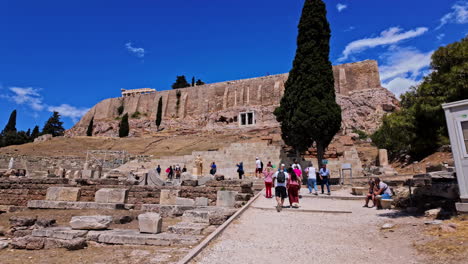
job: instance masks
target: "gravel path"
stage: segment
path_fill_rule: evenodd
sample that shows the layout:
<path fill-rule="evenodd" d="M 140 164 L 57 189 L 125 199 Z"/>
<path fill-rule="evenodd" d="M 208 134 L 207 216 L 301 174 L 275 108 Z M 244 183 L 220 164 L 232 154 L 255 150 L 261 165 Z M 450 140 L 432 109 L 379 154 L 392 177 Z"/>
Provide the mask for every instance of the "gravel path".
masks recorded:
<path fill-rule="evenodd" d="M 392 210 L 378 211 L 374 209 L 362 208 L 363 202 L 357 201 L 311 198 L 302 198 L 300 202 L 302 210 L 334 210 L 349 211 L 353 213 L 322 213 L 298 211 L 294 209 L 286 209 L 279 213 L 274 210 L 275 201 L 262 196 L 257 199 L 248 210 L 235 221 L 207 248 L 193 260 L 193 263 L 287 263 L 384 263 L 388 264 L 397 263 L 425 263 L 424 259 L 416 254 L 412 246 L 413 240 L 417 235 L 411 233 L 415 226 L 421 224 L 421 220 L 416 218 L 402 215 Z M 396 224 L 392 231 L 380 229 L 384 223 Z"/>

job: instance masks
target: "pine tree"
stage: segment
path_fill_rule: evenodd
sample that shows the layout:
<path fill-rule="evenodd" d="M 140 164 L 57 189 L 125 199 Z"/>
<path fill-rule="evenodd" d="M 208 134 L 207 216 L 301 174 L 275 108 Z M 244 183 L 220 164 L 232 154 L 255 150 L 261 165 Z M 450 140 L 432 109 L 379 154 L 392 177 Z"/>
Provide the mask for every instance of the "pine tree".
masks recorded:
<path fill-rule="evenodd" d="M 39 126 L 36 125 L 33 129 L 30 136 L 31 140 L 33 140 L 39 136 L 40 135 Z"/>
<path fill-rule="evenodd" d="M 157 129 L 159 132 L 159 128 L 162 121 L 162 97 L 160 97 L 158 103 L 157 110 L 156 123 Z"/>
<path fill-rule="evenodd" d="M 119 137 L 127 137 L 129 134 L 129 126 L 128 117 L 128 113 L 126 113 L 122 118 L 122 119 L 119 126 Z"/>
<path fill-rule="evenodd" d="M 173 89 L 183 88 L 190 87 L 190 85 L 187 81 L 185 76 L 183 75 L 179 76 L 177 76 L 176 81 L 172 86 Z"/>
<path fill-rule="evenodd" d="M 191 85 L 193 88 L 195 85 L 195 78 L 193 75 Z"/>
<path fill-rule="evenodd" d="M 26 133 L 27 137 L 30 138 L 31 134 L 31 129 L 28 129 Z"/>
<path fill-rule="evenodd" d="M 196 83 L 197 87 L 198 86 L 206 84 L 200 79 L 198 79 Z"/>
<path fill-rule="evenodd" d="M 93 135 L 94 120 L 94 116 L 93 115 L 92 119 L 91 119 L 87 129 L 86 135 L 89 137 Z"/>
<path fill-rule="evenodd" d="M 42 130 L 42 134 L 52 134 L 53 137 L 59 136 L 63 136 L 64 134 L 65 129 L 63 127 L 63 122 L 60 121 L 60 115 L 58 112 L 54 111 L 52 115 L 47 121 L 44 126 Z"/>
<path fill-rule="evenodd" d="M 16 121 L 17 111 L 15 110 L 13 110 L 10 115 L 8 122 L 5 127 L 3 131 L 4 133 L 11 132 L 15 132 L 16 134 Z"/>
<path fill-rule="evenodd" d="M 285 85 L 285 92 L 279 107 L 274 112 L 281 126 L 283 140 L 295 149 L 297 153 L 303 152 L 316 143 L 319 165 L 322 165 L 324 151 L 340 128 L 341 124 L 341 108 L 336 102 L 332 66 L 329 60 L 329 43 L 331 32 L 326 16 L 326 8 L 323 0 L 305 0 L 301 18 L 298 27 L 297 49 L 292 69 Z"/>

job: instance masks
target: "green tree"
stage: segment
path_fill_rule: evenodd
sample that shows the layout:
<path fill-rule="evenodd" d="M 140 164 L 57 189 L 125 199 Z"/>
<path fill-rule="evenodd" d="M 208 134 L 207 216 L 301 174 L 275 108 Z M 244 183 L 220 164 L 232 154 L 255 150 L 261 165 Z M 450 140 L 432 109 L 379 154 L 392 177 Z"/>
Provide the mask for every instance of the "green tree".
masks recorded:
<path fill-rule="evenodd" d="M 196 82 L 196 86 L 204 85 L 206 83 L 204 82 L 200 79 L 199 78 Z"/>
<path fill-rule="evenodd" d="M 191 85 L 192 87 L 195 86 L 195 78 L 193 75 Z"/>
<path fill-rule="evenodd" d="M 302 11 L 302 15 L 298 27 L 297 49 L 292 69 L 285 84 L 285 92 L 279 106 L 274 113 L 281 124 L 282 136 L 286 144 L 291 145 L 298 153 L 306 151 L 315 141 L 319 163 L 321 165 L 325 149 L 339 130 L 341 125 L 341 108 L 336 102 L 332 66 L 329 60 L 329 43 L 331 32 L 326 16 L 326 8 L 323 0 L 306 0 Z"/>
<path fill-rule="evenodd" d="M 433 153 L 439 146 L 449 143 L 447 132 L 445 117 L 441 104 L 454 101 L 468 99 L 468 62 L 467 58 L 468 50 L 468 36 L 460 41 L 450 44 L 444 47 L 440 47 L 432 56 L 431 67 L 433 71 L 429 75 L 425 77 L 420 85 L 412 88 L 407 92 L 401 96 L 401 111 L 392 114 L 386 117 L 382 125 L 372 136 L 373 142 L 380 148 L 387 148 L 392 158 L 396 158 L 397 154 L 410 154 L 413 159 L 419 160 Z"/>
<path fill-rule="evenodd" d="M 47 121 L 44 126 L 42 130 L 42 134 L 52 134 L 53 137 L 59 136 L 63 136 L 64 134 L 65 129 L 63 127 L 63 122 L 60 121 L 60 115 L 58 112 L 54 111 L 52 115 Z"/>
<path fill-rule="evenodd" d="M 172 84 L 172 88 L 174 89 L 190 87 L 190 85 L 187 81 L 185 76 L 183 75 L 179 76 L 178 75 L 174 84 Z"/>
<path fill-rule="evenodd" d="M 122 119 L 119 126 L 119 137 L 127 137 L 129 134 L 129 126 L 128 117 L 128 113 L 126 113 L 122 118 Z"/>
<path fill-rule="evenodd" d="M 156 123 L 157 129 L 159 132 L 159 128 L 161 124 L 162 120 L 162 95 L 159 99 L 157 109 L 156 121 L 155 121 Z"/>
<path fill-rule="evenodd" d="M 32 141 L 40 135 L 39 126 L 36 125 L 33 129 L 31 133 L 31 136 L 30 137 Z"/>
<path fill-rule="evenodd" d="M 93 135 L 94 121 L 94 115 L 91 119 L 87 129 L 86 135 L 89 137 Z"/>
<path fill-rule="evenodd" d="M 13 110 L 10 115 L 8 122 L 5 127 L 3 131 L 4 133 L 11 132 L 15 132 L 16 134 L 16 123 L 17 111 L 15 110 Z"/>

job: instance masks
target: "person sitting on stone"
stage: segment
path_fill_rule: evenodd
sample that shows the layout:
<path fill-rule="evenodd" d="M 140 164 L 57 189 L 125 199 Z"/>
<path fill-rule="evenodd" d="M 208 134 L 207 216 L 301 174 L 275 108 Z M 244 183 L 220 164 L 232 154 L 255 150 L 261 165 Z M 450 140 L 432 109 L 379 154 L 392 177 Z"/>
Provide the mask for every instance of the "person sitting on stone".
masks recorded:
<path fill-rule="evenodd" d="M 375 185 L 373 180 L 369 180 L 368 185 L 369 183 L 369 189 L 365 199 L 365 205 L 362 207 L 369 207 L 368 204 L 371 199 L 373 203 L 373 205 L 369 208 L 373 208 L 375 206 L 374 199 L 374 191 Z"/>
<path fill-rule="evenodd" d="M 392 197 L 392 192 L 389 186 L 383 182 L 377 177 L 375 177 L 374 181 L 375 185 L 374 190 L 374 200 L 373 198 L 374 203 L 377 207 L 377 209 L 382 209 L 381 203 L 381 199 L 391 199 Z"/>

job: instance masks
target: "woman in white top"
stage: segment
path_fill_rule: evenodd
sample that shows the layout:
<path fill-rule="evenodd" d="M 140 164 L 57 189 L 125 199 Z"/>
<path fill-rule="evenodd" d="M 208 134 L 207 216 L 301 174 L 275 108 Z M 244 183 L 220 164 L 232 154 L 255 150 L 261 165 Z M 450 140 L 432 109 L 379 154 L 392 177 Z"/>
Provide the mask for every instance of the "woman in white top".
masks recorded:
<path fill-rule="evenodd" d="M 316 174 L 316 170 L 313 166 L 313 164 L 310 165 L 310 166 L 305 169 L 305 171 L 307 174 L 308 178 L 307 183 L 309 191 L 309 194 L 311 194 L 313 188 L 315 191 L 315 195 L 318 195 L 317 181 Z"/>

